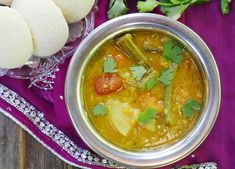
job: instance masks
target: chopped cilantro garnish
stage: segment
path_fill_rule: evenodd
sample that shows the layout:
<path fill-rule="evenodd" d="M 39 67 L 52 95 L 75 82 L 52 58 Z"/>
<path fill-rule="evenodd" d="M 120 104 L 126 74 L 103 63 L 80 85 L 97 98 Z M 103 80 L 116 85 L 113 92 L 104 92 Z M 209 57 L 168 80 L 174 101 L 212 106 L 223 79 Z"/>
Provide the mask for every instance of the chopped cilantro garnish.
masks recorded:
<path fill-rule="evenodd" d="M 118 16 L 120 16 L 127 13 L 129 9 L 128 9 L 127 5 L 126 0 L 110 0 L 109 4 L 108 17 L 110 19 L 114 18 Z"/>
<path fill-rule="evenodd" d="M 196 100 L 190 99 L 188 100 L 187 100 L 185 104 L 183 106 L 183 113 L 186 118 L 191 118 L 189 117 L 193 116 L 194 113 L 200 111 L 200 106 L 199 104 Z"/>
<path fill-rule="evenodd" d="M 92 110 L 92 111 L 95 116 L 104 116 L 108 114 L 108 110 L 106 106 L 105 105 L 100 103 L 101 104 L 96 105 Z"/>
<path fill-rule="evenodd" d="M 181 47 L 171 40 L 168 41 L 164 43 L 164 48 L 163 57 L 167 60 L 169 60 L 173 62 L 173 63 L 177 63 L 177 64 L 181 62 L 183 60 L 183 56 L 182 55 L 183 51 Z"/>
<path fill-rule="evenodd" d="M 150 122 L 152 118 L 153 119 L 156 118 L 157 110 L 156 109 L 148 108 L 144 111 L 145 112 L 140 113 L 138 119 L 139 122 L 142 123 L 146 124 Z"/>
<path fill-rule="evenodd" d="M 132 71 L 132 74 L 136 80 L 141 80 L 143 76 L 147 71 L 146 70 L 143 66 L 133 66 L 129 69 Z"/>
<path fill-rule="evenodd" d="M 158 80 L 156 77 L 154 77 L 150 79 L 146 82 L 146 89 L 150 90 L 156 87 Z"/>
<path fill-rule="evenodd" d="M 171 67 L 167 69 L 163 72 L 162 73 L 160 76 L 159 80 L 166 86 L 170 85 L 172 81 L 174 76 L 174 72 L 176 69 L 177 65 L 175 64 L 171 65 L 173 66 L 169 66 Z"/>
<path fill-rule="evenodd" d="M 116 67 L 117 66 L 115 61 L 112 56 L 107 56 L 109 57 L 105 58 L 104 65 L 104 73 L 112 73 L 117 72 Z"/>

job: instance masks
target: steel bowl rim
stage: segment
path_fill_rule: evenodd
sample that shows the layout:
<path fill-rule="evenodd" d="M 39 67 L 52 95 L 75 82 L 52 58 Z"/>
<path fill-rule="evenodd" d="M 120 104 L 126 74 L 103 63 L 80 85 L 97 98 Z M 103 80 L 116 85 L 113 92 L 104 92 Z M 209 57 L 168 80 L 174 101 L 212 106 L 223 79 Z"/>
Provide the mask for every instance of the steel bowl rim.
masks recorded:
<path fill-rule="evenodd" d="M 218 69 L 212 53 L 203 40 L 194 32 L 190 29 L 184 25 L 178 22 L 161 15 L 153 14 L 130 14 L 128 15 L 122 16 L 115 19 L 109 21 L 103 24 L 98 27 L 90 34 L 87 37 L 80 45 L 74 55 L 69 66 L 66 78 L 65 93 L 65 98 L 68 111 L 74 127 L 85 143 L 93 150 L 100 155 L 108 159 L 113 160 L 119 163 L 124 163 L 125 165 L 141 167 L 161 167 L 175 162 L 183 158 L 189 154 L 197 148 L 206 138 L 210 132 L 215 122 L 218 115 L 220 104 L 221 97 L 221 93 L 220 78 Z M 103 29 L 117 22 L 123 21 L 124 19 L 141 18 L 149 18 L 147 17 L 158 19 L 176 25 L 182 29 L 187 33 L 187 31 L 199 41 L 206 52 L 207 50 L 209 57 L 210 55 L 210 60 L 214 70 L 217 88 L 218 89 L 216 97 L 216 103 L 218 103 L 217 107 L 214 110 L 214 115 L 209 127 L 206 132 L 201 139 L 197 141 L 197 144 L 192 147 L 182 155 L 182 154 L 175 158 L 162 163 L 161 164 L 152 162 L 151 165 L 148 161 L 145 165 L 141 160 L 142 165 L 136 161 L 129 160 L 128 162 L 122 159 L 118 158 L 114 156 L 110 157 L 110 152 L 108 153 L 105 151 L 101 152 L 91 141 L 84 135 L 84 131 L 88 132 L 86 124 L 82 124 L 78 125 L 74 117 L 74 110 L 80 110 L 78 105 L 74 105 L 74 91 L 70 88 L 74 89 L 77 84 L 76 80 L 73 75 L 79 72 L 73 69 L 76 68 L 76 64 L 79 63 L 82 58 L 78 58 L 79 54 L 84 46 L 82 45 L 87 45 L 96 34 Z M 81 118 L 81 113 L 77 113 Z M 81 119 L 79 123 L 84 123 Z M 139 154 L 134 152 L 133 153 L 134 155 Z M 151 154 L 150 152 L 146 154 Z M 84 55 L 83 58 L 84 60 Z"/>

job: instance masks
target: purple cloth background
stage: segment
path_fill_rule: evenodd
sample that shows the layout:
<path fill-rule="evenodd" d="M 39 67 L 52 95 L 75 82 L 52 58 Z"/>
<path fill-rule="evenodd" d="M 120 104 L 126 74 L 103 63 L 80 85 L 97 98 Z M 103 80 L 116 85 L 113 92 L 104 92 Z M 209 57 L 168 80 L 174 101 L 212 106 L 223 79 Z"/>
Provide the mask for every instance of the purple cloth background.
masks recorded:
<path fill-rule="evenodd" d="M 233 161 L 235 158 L 235 134 L 234 130 L 235 124 L 235 108 L 234 104 L 235 100 L 235 22 L 235 2 L 233 1 L 231 5 L 231 13 L 226 16 L 222 16 L 220 10 L 220 0 L 211 0 L 211 2 L 203 5 L 190 7 L 181 19 L 181 21 L 191 28 L 202 37 L 213 53 L 218 65 L 221 77 L 222 91 L 222 99 L 220 111 L 218 118 L 212 131 L 208 137 L 204 142 L 197 150 L 187 157 L 174 165 L 206 162 L 213 161 L 217 163 L 219 168 L 224 169 L 233 169 Z M 67 113 L 64 101 L 59 98 L 64 95 L 64 83 L 67 69 L 69 62 L 69 58 L 64 63 L 60 65 L 60 71 L 56 74 L 55 87 L 54 91 L 49 92 L 45 92 L 35 88 L 28 88 L 29 81 L 25 80 L 18 80 L 5 77 L 0 78 L 0 83 L 15 91 L 38 109 L 44 113 L 46 118 L 59 129 L 69 136 L 72 140 L 80 146 L 87 149 L 88 148 L 80 139 L 73 128 Z M 33 133 L 62 156 L 74 163 L 81 164 L 67 154 L 58 146 L 51 141 L 27 119 L 15 109 L 13 108 L 9 111 L 7 103 L 0 99 L 0 107 L 6 110 L 23 124 L 27 126 Z M 96 16 L 96 27 L 107 20 L 106 14 L 108 1 L 104 0 L 100 0 L 98 4 L 99 8 L 99 11 Z M 130 3 L 131 13 L 136 11 L 135 5 L 136 1 L 129 0 Z M 82 165 L 90 167 L 87 163 Z M 94 168 L 98 168 L 100 167 L 92 166 Z"/>

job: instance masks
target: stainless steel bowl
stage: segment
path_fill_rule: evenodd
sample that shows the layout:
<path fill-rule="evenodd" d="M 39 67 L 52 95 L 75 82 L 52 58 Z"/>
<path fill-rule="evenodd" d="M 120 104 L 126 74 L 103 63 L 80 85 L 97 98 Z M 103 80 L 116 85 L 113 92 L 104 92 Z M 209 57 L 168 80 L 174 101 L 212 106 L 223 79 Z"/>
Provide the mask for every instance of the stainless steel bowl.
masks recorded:
<path fill-rule="evenodd" d="M 200 37 L 189 28 L 182 24 L 166 17 L 155 14 L 129 14 L 109 21 L 103 24 L 93 31 L 80 45 L 72 59 L 67 74 L 65 91 L 67 107 L 74 126 L 76 130 L 87 145 L 98 154 L 106 158 L 128 166 L 141 167 L 161 167 L 176 162 L 189 154 L 197 148 L 204 140 L 210 132 L 214 124 L 217 117 L 220 105 L 221 93 L 220 78 L 216 63 L 210 50 Z M 203 76 L 205 87 L 205 99 L 203 109 L 201 115 L 192 130 L 182 138 L 174 143 L 166 146 L 157 150 L 142 152 L 134 152 L 123 149 L 114 145 L 101 136 L 92 125 L 84 108 L 82 85 L 84 78 L 84 72 L 96 49 L 106 41 L 126 31 L 134 30 L 136 29 L 144 29 L 162 31 L 179 40 L 191 50 L 195 57 L 194 59 L 197 61 Z"/>

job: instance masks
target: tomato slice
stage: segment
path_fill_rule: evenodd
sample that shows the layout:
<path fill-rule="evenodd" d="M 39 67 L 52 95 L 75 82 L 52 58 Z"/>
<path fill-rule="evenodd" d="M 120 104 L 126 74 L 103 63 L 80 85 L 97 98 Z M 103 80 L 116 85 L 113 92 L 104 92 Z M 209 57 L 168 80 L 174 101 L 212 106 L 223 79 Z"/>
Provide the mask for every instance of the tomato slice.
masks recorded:
<path fill-rule="evenodd" d="M 97 77 L 95 81 L 95 90 L 98 95 L 107 95 L 116 91 L 122 88 L 123 87 L 123 83 L 121 78 L 118 75 L 110 73 L 107 73 Z"/>

